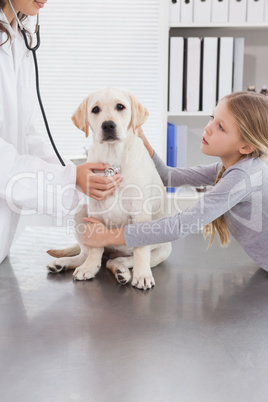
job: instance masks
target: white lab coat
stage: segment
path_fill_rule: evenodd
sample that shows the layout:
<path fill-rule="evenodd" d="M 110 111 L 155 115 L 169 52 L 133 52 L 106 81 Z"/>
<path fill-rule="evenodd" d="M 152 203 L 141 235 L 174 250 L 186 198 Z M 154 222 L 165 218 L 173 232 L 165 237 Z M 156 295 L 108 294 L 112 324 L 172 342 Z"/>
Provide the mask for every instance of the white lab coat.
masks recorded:
<path fill-rule="evenodd" d="M 47 145 L 37 132 L 34 123 L 36 111 L 38 106 L 35 85 L 35 76 L 32 52 L 27 52 L 23 39 L 15 27 L 14 32 L 10 26 L 6 24 L 12 36 L 12 42 L 9 41 L 0 47 L 0 262 L 5 258 L 9 251 L 18 223 L 21 214 L 38 214 L 55 215 L 67 212 L 75 206 L 81 197 L 75 188 L 76 178 L 76 166 L 70 163 L 66 167 L 62 167 L 51 146 Z M 7 38 L 5 33 L 0 32 L 0 43 L 4 42 Z M 4 14 L 0 10 L 0 21 L 7 21 Z"/>

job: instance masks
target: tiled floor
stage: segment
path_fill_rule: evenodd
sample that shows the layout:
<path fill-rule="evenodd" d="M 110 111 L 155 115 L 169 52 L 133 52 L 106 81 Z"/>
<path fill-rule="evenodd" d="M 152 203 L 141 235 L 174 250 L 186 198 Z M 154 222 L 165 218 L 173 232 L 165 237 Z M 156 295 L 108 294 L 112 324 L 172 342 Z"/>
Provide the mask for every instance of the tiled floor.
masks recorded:
<path fill-rule="evenodd" d="M 64 229 L 33 227 L 26 229 L 13 247 L 10 256 L 0 265 L 0 402 L 64 402 L 68 401 L 109 402 L 268 402 L 268 274 L 251 262 L 234 240 L 227 250 L 214 245 L 209 251 L 201 235 L 193 235 L 174 243 L 172 254 L 167 261 L 153 269 L 156 286 L 148 291 L 140 291 L 128 285 L 120 286 L 109 271 L 103 268 L 93 281 L 83 282 L 73 282 L 71 272 L 54 275 L 48 274 L 45 267 L 50 258 L 44 251 L 53 246 L 64 246 L 72 243 L 72 238 L 64 233 Z"/>

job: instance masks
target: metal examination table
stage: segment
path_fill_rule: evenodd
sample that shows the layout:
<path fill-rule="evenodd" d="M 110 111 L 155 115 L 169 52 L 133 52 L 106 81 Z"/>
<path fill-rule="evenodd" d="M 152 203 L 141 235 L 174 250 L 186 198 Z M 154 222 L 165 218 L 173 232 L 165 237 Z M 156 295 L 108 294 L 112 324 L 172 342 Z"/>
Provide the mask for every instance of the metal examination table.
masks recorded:
<path fill-rule="evenodd" d="M 268 402 L 268 273 L 258 268 L 245 254 L 235 241 L 226 249 L 222 249 L 216 244 L 209 250 L 201 235 L 193 235 L 173 243 L 173 251 L 168 260 L 154 269 L 156 286 L 148 291 L 140 291 L 128 285 L 120 287 L 111 273 L 103 268 L 93 281 L 75 283 L 72 279 L 72 271 L 56 275 L 48 274 L 45 267 L 50 258 L 45 252 L 48 248 L 72 244 L 73 240 L 62 228 L 27 227 L 12 248 L 10 255 L 0 266 L 0 402 L 71 402 L 75 401 L 100 402 Z"/>

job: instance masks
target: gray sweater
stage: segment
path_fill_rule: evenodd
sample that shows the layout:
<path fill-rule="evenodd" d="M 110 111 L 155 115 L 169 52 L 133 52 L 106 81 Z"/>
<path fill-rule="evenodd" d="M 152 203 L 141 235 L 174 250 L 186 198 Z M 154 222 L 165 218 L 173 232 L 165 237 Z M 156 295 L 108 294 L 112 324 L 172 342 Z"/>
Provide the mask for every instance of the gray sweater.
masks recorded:
<path fill-rule="evenodd" d="M 184 211 L 173 216 L 152 221 L 126 225 L 124 232 L 125 241 L 128 247 L 136 247 L 167 242 L 184 237 L 192 233 L 197 232 L 207 224 L 224 214 L 228 228 L 233 237 L 238 241 L 245 251 L 261 268 L 268 271 L 268 165 L 259 158 L 250 158 L 241 160 L 226 170 L 218 183 L 214 185 L 216 177 L 222 166 L 221 162 L 205 166 L 199 166 L 192 168 L 171 168 L 166 166 L 157 154 L 154 154 L 153 159 L 159 174 L 165 186 L 194 186 L 209 185 L 213 186 L 212 190 L 204 194 L 195 204 Z"/>

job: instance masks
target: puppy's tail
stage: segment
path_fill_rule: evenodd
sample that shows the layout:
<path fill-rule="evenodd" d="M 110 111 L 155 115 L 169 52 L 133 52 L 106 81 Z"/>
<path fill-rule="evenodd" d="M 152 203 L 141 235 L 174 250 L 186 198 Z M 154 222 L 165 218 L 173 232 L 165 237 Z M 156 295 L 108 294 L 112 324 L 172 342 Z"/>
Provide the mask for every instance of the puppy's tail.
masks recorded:
<path fill-rule="evenodd" d="M 77 243 L 65 249 L 57 249 L 59 250 L 51 249 L 46 252 L 53 257 L 59 258 L 64 257 L 75 256 L 79 254 L 80 254 L 81 249 L 79 244 Z"/>

